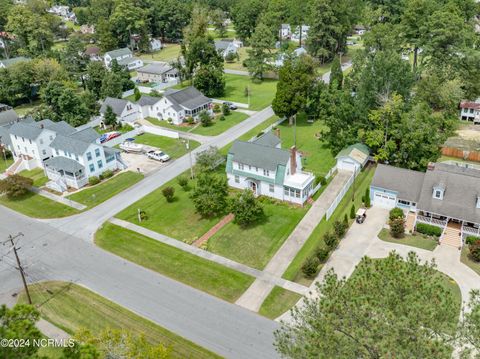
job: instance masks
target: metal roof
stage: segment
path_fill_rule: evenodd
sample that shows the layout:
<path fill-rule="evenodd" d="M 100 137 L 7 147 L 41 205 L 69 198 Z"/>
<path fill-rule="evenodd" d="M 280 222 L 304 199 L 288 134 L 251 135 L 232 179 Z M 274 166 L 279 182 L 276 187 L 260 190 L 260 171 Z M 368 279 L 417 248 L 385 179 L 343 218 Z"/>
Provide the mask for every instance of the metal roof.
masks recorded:
<path fill-rule="evenodd" d="M 252 142 L 235 141 L 229 151 L 229 153 L 233 156 L 232 160 L 244 164 L 253 166 L 264 169 L 272 170 L 276 170 L 279 165 L 287 166 L 290 156 L 290 152 L 287 150 L 263 145 Z"/>

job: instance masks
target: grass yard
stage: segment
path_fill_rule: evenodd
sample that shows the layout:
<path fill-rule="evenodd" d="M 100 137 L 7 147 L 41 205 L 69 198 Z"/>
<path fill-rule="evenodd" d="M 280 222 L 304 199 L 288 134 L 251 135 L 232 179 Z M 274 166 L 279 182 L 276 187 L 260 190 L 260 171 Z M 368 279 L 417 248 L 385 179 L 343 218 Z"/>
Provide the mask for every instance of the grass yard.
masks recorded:
<path fill-rule="evenodd" d="M 83 287 L 71 283 L 61 282 L 43 282 L 30 286 L 30 292 L 34 303 L 43 303 L 38 308 L 43 318 L 61 328 L 71 335 L 84 328 L 89 330 L 93 335 L 98 334 L 108 328 L 127 330 L 136 335 L 143 335 L 151 343 L 160 343 L 172 349 L 171 356 L 175 358 L 218 358 L 217 355 L 170 331 Z M 20 301 L 25 302 L 26 298 L 22 294 Z"/>
<path fill-rule="evenodd" d="M 181 54 L 181 49 L 180 44 L 164 44 L 164 48 L 158 51 L 152 53 L 146 54 L 141 54 L 137 56 L 143 60 L 149 61 L 147 60 L 154 61 L 162 61 L 169 62 L 177 59 Z"/>
<path fill-rule="evenodd" d="M 8 167 L 10 167 L 14 162 L 12 157 L 6 159 L 3 157 L 3 153 L 0 152 L 0 173 L 4 173 Z"/>
<path fill-rule="evenodd" d="M 159 120 L 151 117 L 147 117 L 146 120 L 150 122 L 151 124 L 169 129 L 176 130 L 174 131 L 190 132 L 193 128 L 195 126 L 185 123 L 181 126 L 172 124 L 165 120 Z"/>
<path fill-rule="evenodd" d="M 215 120 L 212 125 L 207 127 L 198 126 L 190 132 L 202 135 L 211 136 L 216 136 L 220 134 L 248 118 L 249 116 L 241 112 L 232 111 L 230 115 L 225 116 L 225 121 Z"/>
<path fill-rule="evenodd" d="M 283 278 L 297 282 L 304 285 L 310 285 L 313 280 L 305 277 L 301 271 L 301 267 L 305 260 L 313 254 L 318 246 L 325 246 L 323 240 L 323 235 L 332 229 L 333 223 L 337 220 L 343 220 L 345 214 L 349 215 L 352 203 L 352 199 L 353 187 L 351 187 L 346 194 L 328 221 L 324 217 L 315 229 L 302 248 L 291 263 L 283 275 Z M 355 191 L 355 208 L 359 209 L 362 203 L 361 198 L 370 184 L 375 171 L 375 167 L 371 166 L 362 171 L 356 178 Z"/>
<path fill-rule="evenodd" d="M 126 229 L 107 223 L 96 234 L 95 243 L 104 249 L 131 261 L 181 282 L 230 302 L 235 302 L 250 285 L 254 278 L 233 270 L 211 261 L 201 258 Z"/>
<path fill-rule="evenodd" d="M 207 250 L 257 269 L 263 269 L 268 262 L 287 238 L 308 210 L 309 206 L 303 208 L 271 200 L 267 198 L 261 198 L 262 203 L 266 217 L 264 221 L 244 229 L 232 222 L 228 224 L 208 240 Z"/>
<path fill-rule="evenodd" d="M 461 262 L 470 268 L 474 271 L 479 275 L 480 275 L 480 262 L 477 262 L 472 259 L 469 252 L 468 245 L 464 245 L 462 248 L 461 255 Z"/>
<path fill-rule="evenodd" d="M 19 171 L 19 175 L 30 178 L 34 181 L 33 186 L 37 187 L 41 187 L 45 185 L 49 180 L 45 175 L 44 170 L 41 168 L 36 168 L 32 170 L 24 170 L 20 172 Z"/>
<path fill-rule="evenodd" d="M 69 199 L 83 204 L 90 208 L 95 206 L 105 201 L 128 188 L 143 179 L 144 175 L 131 171 L 127 171 L 119 174 L 92 187 L 88 187 L 71 195 L 68 196 Z"/>
<path fill-rule="evenodd" d="M 224 68 L 226 69 L 244 71 L 248 71 L 248 69 L 247 68 L 243 66 L 243 62 L 248 58 L 248 54 L 247 51 L 250 47 L 242 47 L 238 49 L 239 59 L 238 61 L 232 62 L 225 62 L 224 64 Z"/>
<path fill-rule="evenodd" d="M 437 247 L 438 241 L 420 234 L 411 235 L 406 233 L 403 238 L 398 239 L 391 236 L 389 230 L 384 228 L 380 232 L 378 236 L 380 240 L 393 243 L 406 245 L 418 248 L 427 250 L 432 251 Z"/>
<path fill-rule="evenodd" d="M 318 120 L 312 123 L 308 123 L 306 118 L 299 117 L 297 118 L 296 131 L 296 145 L 299 151 L 302 153 L 304 169 L 317 175 L 326 175 L 331 168 L 335 165 L 336 161 L 328 146 L 318 138 L 320 131 L 325 129 L 325 126 L 323 122 Z M 289 149 L 294 143 L 294 125 L 289 125 L 288 121 L 285 121 L 279 125 L 280 131 L 280 136 L 282 140 L 282 148 Z"/>
<path fill-rule="evenodd" d="M 220 220 L 220 218 L 203 218 L 195 212 L 195 208 L 190 198 L 190 191 L 186 191 L 179 186 L 176 179 L 173 180 L 149 194 L 116 215 L 115 217 L 131 222 L 157 232 L 163 234 L 190 244 L 199 238 Z M 168 186 L 175 188 L 175 198 L 174 202 L 168 203 L 162 193 L 162 189 Z M 148 219 L 138 223 L 138 208 L 146 212 Z M 188 185 L 192 188 L 194 185 L 194 180 Z M 224 171 L 224 166 L 221 170 Z"/>
<path fill-rule="evenodd" d="M 14 108 L 15 112 L 21 117 L 22 117 L 36 110 L 41 104 L 42 103 L 41 100 L 36 100 L 30 103 L 26 103 L 18 106 Z"/>
<path fill-rule="evenodd" d="M 267 79 L 258 84 L 251 81 L 250 77 L 248 76 L 225 74 L 226 85 L 225 96 L 218 98 L 221 100 L 248 104 L 248 98 L 245 94 L 245 90 L 248 86 L 250 90 L 250 110 L 260 110 L 270 105 L 275 97 L 277 80 Z"/>
<path fill-rule="evenodd" d="M 173 159 L 181 157 L 187 153 L 186 144 L 181 139 L 177 139 L 161 136 L 154 135 L 154 134 L 145 133 L 134 138 L 136 143 L 142 144 L 158 148 L 165 152 Z M 192 150 L 198 147 L 201 144 L 193 140 L 190 140 L 190 149 Z"/>
<path fill-rule="evenodd" d="M 259 310 L 259 314 L 271 319 L 275 319 L 286 312 L 291 308 L 301 299 L 301 295 L 297 293 L 287 290 L 281 287 L 275 286 L 262 304 Z"/>
<path fill-rule="evenodd" d="M 0 205 L 3 205 L 13 210 L 34 218 L 58 218 L 73 215 L 78 213 L 78 210 L 54 201 L 32 192 L 30 192 L 18 199 L 9 199 L 4 196 L 0 196 Z"/>

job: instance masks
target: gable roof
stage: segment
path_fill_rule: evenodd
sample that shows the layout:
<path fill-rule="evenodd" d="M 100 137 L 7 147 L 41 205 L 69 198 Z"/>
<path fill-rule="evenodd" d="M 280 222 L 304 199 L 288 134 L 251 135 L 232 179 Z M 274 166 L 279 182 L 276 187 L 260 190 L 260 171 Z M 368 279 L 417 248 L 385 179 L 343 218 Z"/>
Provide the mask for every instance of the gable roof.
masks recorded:
<path fill-rule="evenodd" d="M 216 50 L 218 51 L 222 51 L 226 50 L 229 46 L 233 45 L 233 40 L 215 40 L 214 42 Z M 237 47 L 235 46 L 234 46 L 235 48 Z"/>
<path fill-rule="evenodd" d="M 140 99 L 137 102 L 138 105 L 143 106 L 150 106 L 155 104 L 161 100 L 161 97 L 156 97 L 152 96 L 142 95 Z"/>
<path fill-rule="evenodd" d="M 473 109 L 480 109 L 480 98 L 474 101 L 461 101 L 460 106 L 460 108 Z"/>
<path fill-rule="evenodd" d="M 139 58 L 135 57 L 129 57 L 118 60 L 117 62 L 119 65 L 123 66 L 130 65 L 128 64 L 138 61 L 142 61 Z"/>
<path fill-rule="evenodd" d="M 77 131 L 69 135 L 72 137 L 78 140 L 87 142 L 92 143 L 96 143 L 96 141 L 101 135 L 92 128 L 88 127 L 82 130 L 78 131 Z"/>
<path fill-rule="evenodd" d="M 39 127 L 35 126 L 30 123 L 21 122 L 17 122 L 11 126 L 9 130 L 10 134 L 32 140 L 35 140 L 40 135 L 43 130 Z"/>
<path fill-rule="evenodd" d="M 119 48 L 121 49 L 116 49 L 105 53 L 105 57 L 107 55 L 111 57 L 113 59 L 127 55 L 132 55 L 132 53 L 130 49 L 126 48 Z"/>
<path fill-rule="evenodd" d="M 389 190 L 392 190 L 398 193 L 398 198 L 415 202 L 418 201 L 424 178 L 424 173 L 417 171 L 381 164 L 378 165 L 371 183 L 372 186 Z"/>
<path fill-rule="evenodd" d="M 254 166 L 259 168 L 271 170 L 276 170 L 279 165 L 286 166 L 290 157 L 290 152 L 287 150 L 258 144 L 254 142 L 235 141 L 229 151 L 229 155 L 233 155 L 233 161 L 248 165 Z"/>
<path fill-rule="evenodd" d="M 15 111 L 9 106 L 1 104 L 0 105 L 0 126 L 16 121 L 19 117 Z"/>
<path fill-rule="evenodd" d="M 128 102 L 127 100 L 114 98 L 110 97 L 107 97 L 104 101 L 100 109 L 100 113 L 104 114 L 105 113 L 108 106 L 110 106 L 115 114 L 119 117 L 121 115 Z"/>
<path fill-rule="evenodd" d="M 51 148 L 59 149 L 78 155 L 83 155 L 88 148 L 92 143 L 76 139 L 71 136 L 57 135 L 50 145 Z"/>
<path fill-rule="evenodd" d="M 167 63 L 158 62 L 156 63 L 151 63 L 144 66 L 137 70 L 137 72 L 144 73 L 161 75 L 171 71 L 174 70 L 177 72 L 179 72 L 169 64 Z"/>
<path fill-rule="evenodd" d="M 281 140 L 274 134 L 270 131 L 257 138 L 253 141 L 252 142 L 257 144 L 271 147 L 275 147 L 281 143 Z"/>
<path fill-rule="evenodd" d="M 349 157 L 361 164 L 365 163 L 367 160 L 370 153 L 369 147 L 364 144 L 360 143 L 356 143 L 356 144 L 351 145 L 343 149 L 338 153 L 336 157 L 337 159 L 341 157 Z"/>
<path fill-rule="evenodd" d="M 7 68 L 17 63 L 26 61 L 30 61 L 30 59 L 26 57 L 14 57 L 16 58 L 4 59 L 0 59 L 0 64 L 2 64 Z"/>
<path fill-rule="evenodd" d="M 179 106 L 183 107 L 189 110 L 195 109 L 203 105 L 211 102 L 212 100 L 205 96 L 198 90 L 195 87 L 191 86 L 180 90 L 175 90 L 169 89 L 165 92 L 164 97 L 170 101 L 174 107 Z"/>

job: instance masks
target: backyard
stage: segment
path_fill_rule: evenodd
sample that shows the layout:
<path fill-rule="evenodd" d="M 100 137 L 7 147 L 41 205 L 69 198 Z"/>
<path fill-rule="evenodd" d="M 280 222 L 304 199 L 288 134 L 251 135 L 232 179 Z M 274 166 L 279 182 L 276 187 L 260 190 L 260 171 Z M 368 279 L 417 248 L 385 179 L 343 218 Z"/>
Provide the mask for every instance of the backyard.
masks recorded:
<path fill-rule="evenodd" d="M 61 282 L 44 282 L 31 285 L 29 287 L 33 303 L 40 304 L 38 308 L 43 318 L 72 335 L 81 329 L 88 329 L 94 336 L 109 328 L 129 331 L 135 335 L 143 335 L 149 343 L 160 343 L 172 350 L 171 354 L 172 358 L 218 358 L 215 354 L 136 314 L 83 287 L 71 283 Z M 26 296 L 22 294 L 18 301 L 26 303 Z"/>
<path fill-rule="evenodd" d="M 234 62 L 225 62 L 224 64 L 224 68 L 226 69 L 242 71 L 248 71 L 248 69 L 243 66 L 243 62 L 247 59 L 248 55 L 247 51 L 250 47 L 242 47 L 238 49 L 239 60 L 235 60 Z"/>
<path fill-rule="evenodd" d="M 143 179 L 143 175 L 132 171 L 126 171 L 119 174 L 92 187 L 88 187 L 73 194 L 66 197 L 72 200 L 83 204 L 90 208 L 95 206 L 103 202 L 130 187 L 142 179 Z"/>
<path fill-rule="evenodd" d="M 420 234 L 410 235 L 412 234 L 405 234 L 403 238 L 396 238 L 392 237 L 388 229 L 383 228 L 378 235 L 379 239 L 383 240 L 383 241 L 411 246 L 418 248 L 427 250 L 432 251 L 437 247 L 438 241 L 430 237 L 424 236 Z"/>
<path fill-rule="evenodd" d="M 0 196 L 0 205 L 3 205 L 13 210 L 34 218 L 56 218 L 70 216 L 79 212 L 73 208 L 54 201 L 29 191 L 27 194 L 17 199 L 9 199 L 5 196 Z"/>
<path fill-rule="evenodd" d="M 188 285 L 230 302 L 235 302 L 246 289 L 250 286 L 254 279 L 251 277 L 216 263 L 199 257 L 132 231 L 107 223 L 96 233 L 95 243 L 100 247 L 133 262 Z"/>
<path fill-rule="evenodd" d="M 142 144 L 160 149 L 169 155 L 173 159 L 179 158 L 187 153 L 186 144 L 184 140 L 160 136 L 148 133 L 145 133 L 134 138 L 136 143 Z M 189 141 L 190 150 L 197 148 L 200 144 L 193 140 Z"/>
<path fill-rule="evenodd" d="M 164 44 L 164 48 L 158 51 L 153 52 L 149 54 L 139 54 L 138 57 L 143 60 L 147 61 L 163 61 L 168 62 L 176 60 L 181 54 L 181 48 L 179 44 Z"/>

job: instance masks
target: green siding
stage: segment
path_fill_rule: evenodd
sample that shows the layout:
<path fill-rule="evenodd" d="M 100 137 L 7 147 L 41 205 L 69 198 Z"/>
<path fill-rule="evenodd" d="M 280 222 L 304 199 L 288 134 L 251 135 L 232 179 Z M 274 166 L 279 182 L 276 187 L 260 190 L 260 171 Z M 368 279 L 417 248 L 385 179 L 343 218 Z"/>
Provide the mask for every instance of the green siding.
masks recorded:
<path fill-rule="evenodd" d="M 235 175 L 239 175 L 255 179 L 260 181 L 274 184 L 276 182 L 271 178 L 269 178 L 259 175 L 234 169 L 232 172 Z"/>
<path fill-rule="evenodd" d="M 227 157 L 226 168 L 226 172 L 228 173 L 232 173 L 233 169 L 233 156 L 232 154 L 228 154 Z"/>

